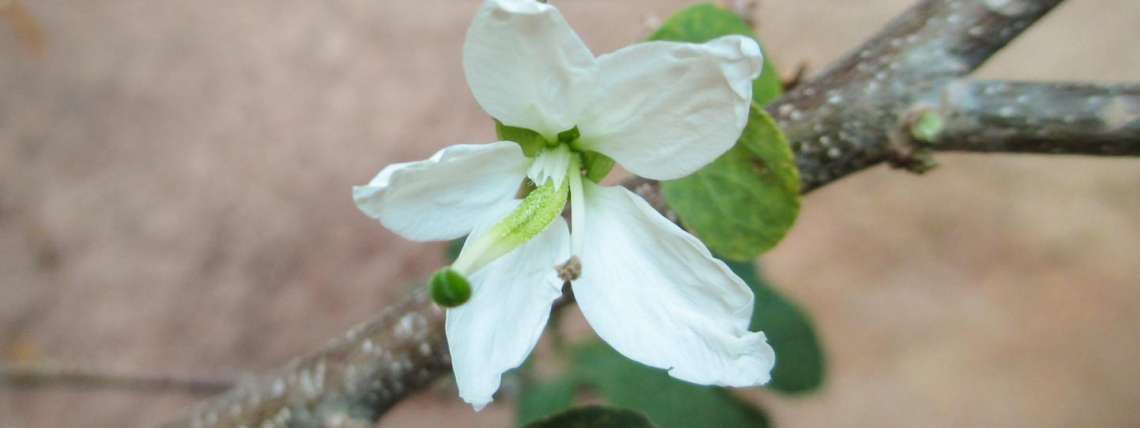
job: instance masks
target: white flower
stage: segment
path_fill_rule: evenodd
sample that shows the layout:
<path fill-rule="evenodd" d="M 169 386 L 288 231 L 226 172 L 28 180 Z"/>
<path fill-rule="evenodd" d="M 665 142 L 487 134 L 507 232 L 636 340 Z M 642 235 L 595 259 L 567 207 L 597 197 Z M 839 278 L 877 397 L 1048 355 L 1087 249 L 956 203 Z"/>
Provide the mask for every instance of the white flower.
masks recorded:
<path fill-rule="evenodd" d="M 453 269 L 469 277 L 474 293 L 467 304 L 447 310 L 446 331 L 460 396 L 478 410 L 490 402 L 503 372 L 519 366 L 537 343 L 564 282 L 555 269 L 574 256 L 580 261 L 581 273 L 572 283 L 578 306 L 599 336 L 623 355 L 647 365 L 668 370 L 673 377 L 702 385 L 753 386 L 768 382 L 775 356 L 763 333 L 747 331 L 755 297 L 745 284 L 695 238 L 651 208 L 641 197 L 621 187 L 604 187 L 581 176 L 585 151 L 607 155 L 633 174 L 660 180 L 675 179 L 693 173 L 731 148 L 747 122 L 752 81 L 761 71 L 762 59 L 758 44 L 745 37 L 727 36 L 702 44 L 655 42 L 638 44 L 595 58 L 554 7 L 531 0 L 487 0 L 471 24 L 464 49 L 465 74 L 476 100 L 491 116 L 509 126 L 534 130 L 550 142 L 535 158 L 528 158 L 515 142 L 450 146 L 424 161 L 388 165 L 367 185 L 354 188 L 354 199 L 362 211 L 411 241 L 451 240 L 471 234 Z M 527 177 L 539 187 L 523 200 L 516 199 L 520 186 Z M 572 231 L 560 216 L 569 193 Z"/>

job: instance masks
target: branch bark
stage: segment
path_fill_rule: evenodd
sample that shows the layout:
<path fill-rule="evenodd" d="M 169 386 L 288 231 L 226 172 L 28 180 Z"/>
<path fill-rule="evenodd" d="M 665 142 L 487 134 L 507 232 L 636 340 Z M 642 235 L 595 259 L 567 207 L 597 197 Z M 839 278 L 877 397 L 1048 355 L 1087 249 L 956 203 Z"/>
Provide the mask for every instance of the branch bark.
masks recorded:
<path fill-rule="evenodd" d="M 433 304 L 427 294 L 420 292 L 387 309 L 375 320 L 358 325 L 311 355 L 294 360 L 277 373 L 244 382 L 215 399 L 202 403 L 185 416 L 166 425 L 170 427 L 237 427 L 273 426 L 304 427 L 369 427 L 393 405 L 450 370 L 450 361 L 444 337 L 444 312 Z"/>
<path fill-rule="evenodd" d="M 898 148 L 890 143 L 899 141 L 898 131 L 915 103 L 924 100 L 933 100 L 950 81 L 968 74 L 1058 4 L 1061 0 L 1009 0 L 1000 2 L 977 0 L 929 0 L 921 2 L 890 22 L 884 30 L 852 51 L 817 77 L 800 85 L 765 109 L 778 121 L 796 153 L 804 190 L 809 191 L 872 165 L 899 157 Z"/>
<path fill-rule="evenodd" d="M 950 83 L 972 71 L 1062 0 L 923 0 L 894 20 L 878 35 L 863 44 L 818 77 L 799 86 L 766 109 L 779 121 L 796 153 L 805 193 L 869 166 L 898 157 L 897 144 L 911 142 L 909 121 L 917 106 L 937 107 L 942 92 L 958 88 Z M 167 427 L 221 426 L 370 426 L 390 407 L 450 369 L 443 329 L 443 313 L 422 294 L 387 310 L 379 319 L 362 325 L 317 352 L 285 367 L 280 373 L 248 383 L 200 406 Z M 969 103 L 946 104 L 948 119 L 938 142 L 948 149 L 961 149 L 956 141 L 974 136 L 968 113 L 986 117 L 990 107 L 971 109 Z M 622 182 L 669 215 L 656 182 L 635 178 Z M 1123 88 L 1118 96 L 1134 97 L 1133 89 Z M 1041 91 L 1040 96 L 1061 97 L 1061 92 Z M 1007 141 L 1009 149 L 1031 146 Z M 1092 126 L 1083 129 L 1104 133 L 1105 127 Z M 1134 121 L 1129 121 L 1124 132 L 1134 132 Z M 1083 137 L 1056 132 L 1056 138 Z M 1006 111 L 995 103 L 996 113 Z M 1106 124 L 1116 119 L 1105 115 Z M 979 119 L 978 126 L 991 122 Z"/>
<path fill-rule="evenodd" d="M 915 143 L 929 143 L 931 148 L 942 151 L 997 152 L 1117 156 L 1121 155 L 1140 156 L 1140 84 L 1099 85 L 1091 84 L 982 81 L 962 80 L 946 85 L 937 104 L 928 111 L 925 106 L 917 106 L 921 113 L 930 112 L 943 124 L 927 142 L 917 137 Z"/>

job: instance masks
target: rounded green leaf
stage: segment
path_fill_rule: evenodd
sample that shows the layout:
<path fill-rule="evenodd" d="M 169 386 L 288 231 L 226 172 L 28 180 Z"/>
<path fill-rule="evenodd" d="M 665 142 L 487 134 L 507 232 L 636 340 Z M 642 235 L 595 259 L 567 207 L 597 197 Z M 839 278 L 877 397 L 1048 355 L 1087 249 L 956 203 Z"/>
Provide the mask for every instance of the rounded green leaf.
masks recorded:
<path fill-rule="evenodd" d="M 712 4 L 698 4 L 685 9 L 675 14 L 650 36 L 648 40 L 674 41 L 696 43 L 703 43 L 727 35 L 741 35 L 752 38 L 763 47 L 752 28 L 737 15 L 731 11 Z M 753 82 L 753 100 L 761 105 L 765 105 L 778 97 L 782 92 L 782 83 L 776 70 L 770 61 L 766 50 L 762 74 Z"/>
<path fill-rule="evenodd" d="M 687 177 L 662 183 L 662 190 L 670 206 L 678 215 L 683 224 L 706 244 L 712 251 L 725 258 L 738 261 L 750 260 L 775 246 L 793 225 L 800 208 L 800 181 L 794 157 L 785 138 L 771 118 L 754 104 L 747 125 L 735 146 L 708 166 Z"/>

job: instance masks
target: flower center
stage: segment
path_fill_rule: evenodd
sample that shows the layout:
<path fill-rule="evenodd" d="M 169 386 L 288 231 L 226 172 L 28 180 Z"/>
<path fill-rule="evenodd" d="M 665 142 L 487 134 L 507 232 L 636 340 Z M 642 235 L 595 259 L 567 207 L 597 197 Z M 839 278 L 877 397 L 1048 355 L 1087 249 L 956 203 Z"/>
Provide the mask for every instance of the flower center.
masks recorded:
<path fill-rule="evenodd" d="M 473 239 L 469 237 L 452 269 L 462 275 L 470 275 L 499 258 L 524 244 L 545 230 L 562 211 L 566 204 L 569 191 L 569 183 L 562 179 L 559 185 L 553 179 L 549 179 L 529 193 L 512 212 L 488 230 Z M 566 169 L 562 169 L 565 178 Z"/>
<path fill-rule="evenodd" d="M 465 302 L 470 295 L 469 284 L 465 278 L 526 243 L 544 231 L 564 209 L 569 199 L 571 206 L 571 258 L 557 270 L 560 277 L 576 279 L 582 267 L 575 257 L 581 253 L 583 229 L 586 217 L 582 178 L 597 182 L 605 177 L 615 164 L 613 160 L 599 153 L 582 149 L 580 142 L 581 134 L 578 127 L 558 133 L 555 141 L 542 140 L 517 141 L 534 160 L 525 174 L 532 185 L 524 183 L 525 195 L 517 207 L 493 227 L 467 242 L 453 265 L 438 272 L 432 279 L 432 292 L 436 302 L 447 307 L 453 307 Z M 530 131 L 498 125 L 503 138 L 503 128 L 515 135 L 529 138 L 538 134 Z"/>

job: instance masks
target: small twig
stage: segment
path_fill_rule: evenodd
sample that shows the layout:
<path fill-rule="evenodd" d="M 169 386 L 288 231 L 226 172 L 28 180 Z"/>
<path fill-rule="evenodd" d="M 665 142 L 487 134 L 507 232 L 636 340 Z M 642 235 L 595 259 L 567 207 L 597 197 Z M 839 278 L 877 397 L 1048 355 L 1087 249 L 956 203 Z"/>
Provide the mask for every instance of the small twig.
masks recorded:
<path fill-rule="evenodd" d="M 934 99 L 949 82 L 968 74 L 1062 1 L 1060 0 L 1013 0 L 1002 2 L 975 0 L 926 0 L 907 10 L 869 41 L 856 48 L 817 77 L 802 84 L 769 106 L 766 110 L 776 118 L 796 153 L 804 191 L 808 191 L 898 155 L 898 149 L 891 144 L 892 138 L 918 101 Z"/>
<path fill-rule="evenodd" d="M 932 134 L 913 138 L 918 143 L 928 143 L 932 149 L 943 151 L 998 152 L 1118 156 L 1123 155 L 1140 156 L 1140 84 L 1086 84 L 960 80 L 947 85 L 927 114 L 934 114 L 941 127 Z"/>
<path fill-rule="evenodd" d="M 782 88 L 786 91 L 794 90 L 797 87 L 803 82 L 808 72 L 810 67 L 807 62 L 802 61 L 797 63 L 794 69 L 790 75 L 786 75 L 781 78 L 781 82 Z"/>
<path fill-rule="evenodd" d="M 120 388 L 134 390 L 174 390 L 197 394 L 214 394 L 227 390 L 236 383 L 237 376 L 211 375 L 164 372 L 147 372 L 126 371 L 54 362 L 20 362 L 18 363 L 0 364 L 0 385 L 19 387 L 36 387 L 54 385 L 61 385 L 96 388 Z"/>

